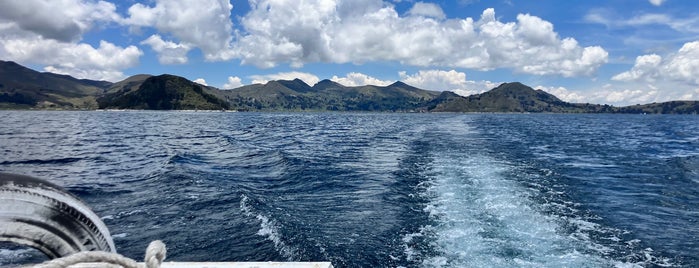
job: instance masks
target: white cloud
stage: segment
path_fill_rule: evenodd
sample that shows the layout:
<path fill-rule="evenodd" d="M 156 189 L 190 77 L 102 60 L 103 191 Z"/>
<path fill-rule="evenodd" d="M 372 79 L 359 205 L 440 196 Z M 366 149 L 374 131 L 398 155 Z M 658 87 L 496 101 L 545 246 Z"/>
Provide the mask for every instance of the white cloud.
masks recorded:
<path fill-rule="evenodd" d="M 458 72 L 454 70 L 447 71 L 439 70 L 421 70 L 414 74 L 409 75 L 405 72 L 399 72 L 400 80 L 408 84 L 420 88 L 429 90 L 444 91 L 462 90 L 466 89 L 467 80 L 466 79 L 466 74 L 462 72 Z"/>
<path fill-rule="evenodd" d="M 0 1 L 0 22 L 4 21 L 8 21 L 24 31 L 31 32 L 41 36 L 45 39 L 52 39 L 64 42 L 78 41 L 84 33 L 93 27 L 95 23 L 102 23 L 117 22 L 121 20 L 120 16 L 116 12 L 116 6 L 111 3 L 103 1 L 59 0 L 52 1 L 32 0 L 24 0 L 20 1 Z"/>
<path fill-rule="evenodd" d="M 240 78 L 236 76 L 229 76 L 227 80 L 228 82 L 225 84 L 224 84 L 222 88 L 225 89 L 232 89 L 237 88 L 243 86 L 242 82 Z"/>
<path fill-rule="evenodd" d="M 663 4 L 663 2 L 667 1 L 665 0 L 649 0 L 649 1 L 652 5 L 659 6 Z"/>
<path fill-rule="evenodd" d="M 693 42 L 685 43 L 677 53 L 669 57 L 662 70 L 662 74 L 672 79 L 696 85 L 699 85 L 699 41 L 695 41 Z"/>
<path fill-rule="evenodd" d="M 442 20 L 438 21 L 426 16 L 400 16 L 393 7 L 379 0 L 350 1 L 338 3 L 322 0 L 295 2 L 276 0 L 260 0 L 251 3 L 251 11 L 240 19 L 244 30 L 239 33 L 234 44 L 236 56 L 244 63 L 267 68 L 283 63 L 298 67 L 310 62 L 355 63 L 378 61 L 395 61 L 412 66 L 432 66 L 486 70 L 501 68 L 511 68 L 518 72 L 542 75 L 582 76 L 591 75 L 603 64 L 607 62 L 608 53 L 599 46 L 582 47 L 572 38 L 559 38 L 551 23 L 532 15 L 520 14 L 515 22 L 504 23 L 497 20 L 493 9 L 486 9 L 477 22 L 471 18 Z"/>
<path fill-rule="evenodd" d="M 495 82 L 484 80 L 475 81 L 473 80 L 467 80 L 464 88 L 451 90 L 453 92 L 459 95 L 464 96 L 470 96 L 470 95 L 483 93 L 492 89 L 503 83 L 501 82 Z"/>
<path fill-rule="evenodd" d="M 611 104 L 617 106 L 624 106 L 636 104 L 644 104 L 654 102 L 673 100 L 678 99 L 673 96 L 668 99 L 661 96 L 656 88 L 652 86 L 648 86 L 644 88 L 635 87 L 632 89 L 627 88 L 628 85 L 620 85 L 622 86 L 608 84 L 603 87 L 603 90 L 595 91 L 590 94 L 590 98 L 596 103 L 602 103 Z"/>
<path fill-rule="evenodd" d="M 578 103 L 590 102 L 590 97 L 581 94 L 581 93 L 569 90 L 564 87 L 555 87 L 537 86 L 533 88 L 538 90 L 542 90 L 557 97 L 562 100 L 567 102 Z"/>
<path fill-rule="evenodd" d="M 16 38 L 0 38 L 0 57 L 24 63 L 33 63 L 47 65 L 44 70 L 52 72 L 71 75 L 78 78 L 114 81 L 120 80 L 125 77 L 121 70 L 135 66 L 143 52 L 135 46 L 121 47 L 105 41 L 101 41 L 99 47 L 95 48 L 88 44 L 63 43 L 52 39 L 45 39 L 36 35 L 28 37 Z"/>
<path fill-rule="evenodd" d="M 191 48 L 189 45 L 183 44 L 179 44 L 169 41 L 164 41 L 160 35 L 155 34 L 151 36 L 147 39 L 141 42 L 141 44 L 145 44 L 150 46 L 158 55 L 158 61 L 162 64 L 183 64 L 188 62 L 187 54 Z"/>
<path fill-rule="evenodd" d="M 659 65 L 661 64 L 662 58 L 661 56 L 654 54 L 638 56 L 634 65 L 631 70 L 615 75 L 611 80 L 622 81 L 632 81 L 644 78 L 650 81 L 654 81 L 657 76 L 659 75 L 658 70 Z"/>
<path fill-rule="evenodd" d="M 273 80 L 293 80 L 298 78 L 303 81 L 308 85 L 313 86 L 321 80 L 317 76 L 309 73 L 299 72 L 282 72 L 282 73 L 262 75 L 256 75 L 250 76 L 253 84 L 263 84 Z"/>
<path fill-rule="evenodd" d="M 197 83 L 201 85 L 208 86 L 207 81 L 206 83 L 205 79 L 201 78 L 198 78 L 193 81 L 193 82 Z"/>
<path fill-rule="evenodd" d="M 564 101 L 576 103 L 609 104 L 616 106 L 624 106 L 657 102 L 663 102 L 675 100 L 695 100 L 699 99 L 699 87 L 665 83 L 658 85 L 647 83 L 623 82 L 625 83 L 614 83 L 603 85 L 593 90 L 571 90 L 564 87 L 555 87 L 537 86 L 536 89 L 540 89 L 554 95 Z"/>
<path fill-rule="evenodd" d="M 135 46 L 121 47 L 107 41 L 102 40 L 97 47 L 80 41 L 86 32 L 97 27 L 104 27 L 113 23 L 121 23 L 122 19 L 116 12 L 116 5 L 103 1 L 61 0 L 52 1 L 28 0 L 26 1 L 0 1 L 0 58 L 16 61 L 23 64 L 36 64 L 45 65 L 44 70 L 52 72 L 71 75 L 78 78 L 115 81 L 125 77 L 122 70 L 137 65 L 143 52 Z"/>
<path fill-rule="evenodd" d="M 699 41 L 685 43 L 677 52 L 662 56 L 655 54 L 642 55 L 637 57 L 634 66 L 629 70 L 613 76 L 611 80 L 623 82 L 623 84 L 610 84 L 603 90 L 597 93 L 593 98 L 603 101 L 622 104 L 630 104 L 679 100 L 699 99 L 699 95 L 697 91 L 699 87 Z"/>
<path fill-rule="evenodd" d="M 416 2 L 413 6 L 408 12 L 409 15 L 429 17 L 437 19 L 445 19 L 446 15 L 439 5 L 434 3 Z"/>
<path fill-rule="evenodd" d="M 466 78 L 466 74 L 462 72 L 458 72 L 454 70 L 447 71 L 441 70 L 421 70 L 413 74 L 408 74 L 405 71 L 399 72 L 400 80 L 408 84 L 422 89 L 440 91 L 450 91 L 462 96 L 468 96 L 485 92 L 492 89 L 502 83 L 480 80 L 481 81 L 467 80 Z"/>
<path fill-rule="evenodd" d="M 366 85 L 385 86 L 389 85 L 395 82 L 395 81 L 386 80 L 382 80 L 369 76 L 365 74 L 355 72 L 351 72 L 344 77 L 333 76 L 330 80 L 336 82 L 345 86 L 361 86 Z"/>
<path fill-rule="evenodd" d="M 166 33 L 178 39 L 181 44 L 187 44 L 200 49 L 207 60 L 227 60 L 232 58 L 230 47 L 233 37 L 233 29 L 230 17 L 232 6 L 228 0 L 155 0 L 155 6 L 147 6 L 140 3 L 135 4 L 128 9 L 129 16 L 123 23 L 136 27 L 153 27 L 161 33 Z"/>
<path fill-rule="evenodd" d="M 685 43 L 678 52 L 667 56 L 664 58 L 656 54 L 644 55 L 637 57 L 635 64 L 629 71 L 623 72 L 614 76 L 611 80 L 624 81 L 633 81 L 654 82 L 657 80 L 664 81 L 671 80 L 686 84 L 699 85 L 699 41 Z"/>

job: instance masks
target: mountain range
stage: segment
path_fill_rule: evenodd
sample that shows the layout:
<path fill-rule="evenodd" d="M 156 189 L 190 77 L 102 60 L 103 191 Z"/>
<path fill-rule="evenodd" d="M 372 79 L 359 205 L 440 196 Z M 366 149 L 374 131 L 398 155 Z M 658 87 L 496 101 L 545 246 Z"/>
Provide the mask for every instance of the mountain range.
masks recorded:
<path fill-rule="evenodd" d="M 504 83 L 489 91 L 471 96 L 461 96 L 449 91 L 442 92 L 420 89 L 401 82 L 396 82 L 387 86 L 377 86 L 371 85 L 350 87 L 328 80 L 323 80 L 311 86 L 299 79 L 270 81 L 264 84 L 253 84 L 229 90 L 221 90 L 214 87 L 205 86 L 175 75 L 135 75 L 117 83 L 80 79 L 65 75 L 36 71 L 9 61 L 0 61 L 0 109 L 138 109 L 161 110 L 225 110 L 248 111 L 365 111 L 418 112 L 475 112 L 498 113 L 612 113 L 699 114 L 699 101 L 676 101 L 619 107 L 607 105 L 572 103 L 563 101 L 553 95 L 517 82 Z"/>

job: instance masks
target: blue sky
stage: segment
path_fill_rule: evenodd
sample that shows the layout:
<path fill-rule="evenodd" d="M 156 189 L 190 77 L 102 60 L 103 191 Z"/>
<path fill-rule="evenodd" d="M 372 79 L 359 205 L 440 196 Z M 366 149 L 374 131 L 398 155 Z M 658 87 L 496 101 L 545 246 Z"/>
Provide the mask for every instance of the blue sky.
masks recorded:
<path fill-rule="evenodd" d="M 0 59 L 15 61 L 35 69 L 67 74 L 82 78 L 117 81 L 139 73 L 155 74 L 170 73 L 220 88 L 229 88 L 276 79 L 300 78 L 311 85 L 322 79 L 330 79 L 349 86 L 368 84 L 384 85 L 400 80 L 418 87 L 434 90 L 449 90 L 465 95 L 483 92 L 503 82 L 518 81 L 554 94 L 567 101 L 622 105 L 684 99 L 699 100 L 699 6 L 692 1 L 677 0 L 595 1 L 441 0 L 435 1 L 387 0 L 119 0 L 11 0 L 0 2 Z"/>

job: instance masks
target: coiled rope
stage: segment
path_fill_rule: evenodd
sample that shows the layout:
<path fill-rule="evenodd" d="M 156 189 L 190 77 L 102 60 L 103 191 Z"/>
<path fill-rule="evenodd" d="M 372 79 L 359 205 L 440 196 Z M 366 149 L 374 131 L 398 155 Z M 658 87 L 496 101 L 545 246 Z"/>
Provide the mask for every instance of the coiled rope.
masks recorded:
<path fill-rule="evenodd" d="M 118 265 L 127 268 L 159 268 L 166 256 L 166 248 L 164 243 L 158 239 L 150 243 L 146 250 L 143 264 L 139 264 L 134 260 L 117 253 L 113 253 L 98 251 L 86 251 L 55 259 L 33 266 L 35 268 L 62 268 L 78 264 L 89 263 L 91 264 L 98 263 Z"/>

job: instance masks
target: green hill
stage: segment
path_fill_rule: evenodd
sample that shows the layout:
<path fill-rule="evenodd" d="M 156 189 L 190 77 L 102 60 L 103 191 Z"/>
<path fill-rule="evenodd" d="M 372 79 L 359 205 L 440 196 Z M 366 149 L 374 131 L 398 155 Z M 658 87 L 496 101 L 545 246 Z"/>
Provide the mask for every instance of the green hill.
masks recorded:
<path fill-rule="evenodd" d="M 289 80 L 271 81 L 265 84 L 258 84 L 240 87 L 236 89 L 223 91 L 222 96 L 229 101 L 233 109 L 242 110 L 252 110 L 275 111 L 279 110 L 292 111 L 316 111 L 320 110 L 339 111 L 411 111 L 416 109 L 426 102 L 437 96 L 439 92 L 419 89 L 400 82 L 387 86 L 369 86 L 348 87 L 329 80 L 323 80 L 313 86 L 308 85 L 299 79 Z"/>
<path fill-rule="evenodd" d="M 541 90 L 536 90 L 517 82 L 505 83 L 487 92 L 466 97 L 460 96 L 450 92 L 444 92 L 439 96 L 425 104 L 424 110 L 432 112 L 487 112 L 510 113 L 610 113 L 667 114 L 699 114 L 699 101 L 674 101 L 621 107 L 584 103 L 573 103 L 565 102 L 552 95 Z"/>
<path fill-rule="evenodd" d="M 229 108 L 228 103 L 212 94 L 205 92 L 205 87 L 201 85 L 181 77 L 170 75 L 162 75 L 156 76 L 148 77 L 134 90 L 135 84 L 125 83 L 121 89 L 101 97 L 97 100 L 101 109 L 137 109 L 160 110 L 220 110 Z"/>
<path fill-rule="evenodd" d="M 509 113 L 539 113 L 543 112 L 550 113 L 609 113 L 616 112 L 614 107 L 607 105 L 581 104 L 564 102 L 553 95 L 540 90 L 535 90 L 530 87 L 517 82 L 511 83 L 504 83 L 497 87 L 481 94 L 472 95 L 467 97 L 460 96 L 450 92 L 445 92 L 437 98 L 427 103 L 426 110 L 432 112 L 486 112 Z"/>
<path fill-rule="evenodd" d="M 44 72 L 40 72 L 30 69 L 11 61 L 0 61 L 0 108 L 51 108 L 74 109 L 84 108 L 91 109 L 97 108 L 96 97 L 104 92 L 113 83 L 105 81 L 98 81 L 82 79 L 77 79 L 70 76 Z"/>
<path fill-rule="evenodd" d="M 104 94 L 113 94 L 118 93 L 125 94 L 137 90 L 146 79 L 152 77 L 152 75 L 141 74 L 135 75 L 127 78 L 119 82 L 113 84 L 105 90 Z"/>
<path fill-rule="evenodd" d="M 244 111 L 320 111 L 461 112 L 526 113 L 638 113 L 699 114 L 699 101 L 676 101 L 619 107 L 593 104 L 569 103 L 541 90 L 535 90 L 518 82 L 504 83 L 490 91 L 465 97 L 454 93 L 424 90 L 399 82 L 386 86 L 345 86 L 330 80 L 323 80 L 312 86 L 299 79 L 270 81 L 264 84 L 249 85 L 230 90 L 223 90 L 198 84 L 182 77 L 171 75 L 150 76 L 145 74 L 136 75 L 115 83 L 74 78 L 70 76 L 35 71 L 10 61 L 0 61 L 0 109 L 101 109 L 208 110 L 230 109 Z"/>
<path fill-rule="evenodd" d="M 699 101 L 668 101 L 670 102 L 655 103 L 640 105 L 636 105 L 617 108 L 617 113 L 626 113 L 649 114 L 699 114 Z"/>

